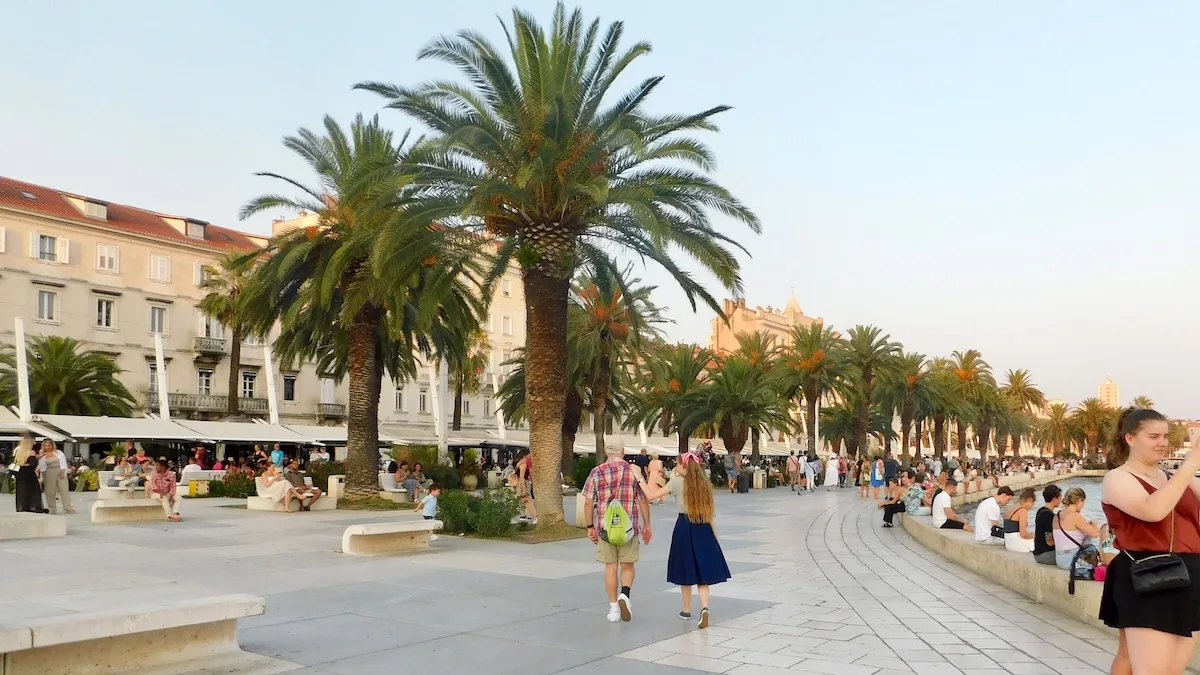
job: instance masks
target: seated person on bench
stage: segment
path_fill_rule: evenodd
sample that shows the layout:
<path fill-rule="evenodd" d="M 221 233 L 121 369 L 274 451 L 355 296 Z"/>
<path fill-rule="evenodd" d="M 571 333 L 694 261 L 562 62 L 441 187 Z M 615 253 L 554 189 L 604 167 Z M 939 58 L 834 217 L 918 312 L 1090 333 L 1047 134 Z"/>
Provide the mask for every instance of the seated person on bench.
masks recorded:
<path fill-rule="evenodd" d="M 305 483 L 304 476 L 299 469 L 299 460 L 293 457 L 287 464 L 287 468 L 284 473 L 284 478 L 291 483 L 300 501 L 300 511 L 306 511 L 310 510 L 312 505 L 322 496 L 322 491 L 318 488 L 309 486 Z M 305 501 L 306 499 L 312 499 L 306 505 Z"/>

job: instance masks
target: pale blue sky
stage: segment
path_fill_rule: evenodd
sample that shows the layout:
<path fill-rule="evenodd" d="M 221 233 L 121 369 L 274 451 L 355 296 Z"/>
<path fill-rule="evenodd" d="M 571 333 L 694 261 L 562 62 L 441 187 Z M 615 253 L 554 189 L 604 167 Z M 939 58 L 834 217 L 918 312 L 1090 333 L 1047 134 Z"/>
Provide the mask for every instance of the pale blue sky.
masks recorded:
<path fill-rule="evenodd" d="M 650 73 L 668 76 L 651 102 L 657 111 L 690 112 L 721 102 L 735 106 L 710 141 L 719 159 L 718 177 L 759 213 L 766 232 L 746 239 L 745 285 L 750 304 L 783 306 L 792 287 L 805 311 L 840 327 L 873 322 L 912 349 L 932 356 L 977 347 L 997 370 L 1026 366 L 1049 396 L 1078 402 L 1109 374 L 1120 384 L 1122 399 L 1149 394 L 1170 415 L 1200 417 L 1197 217 L 1200 213 L 1200 129 L 1197 125 L 1200 5 L 1182 0 L 1153 3 L 1078 0 L 1052 3 L 874 2 L 608 2 L 583 2 L 588 15 L 627 21 L 627 35 L 655 45 L 624 85 Z M 0 10 L 0 174 L 115 201 L 235 225 L 239 205 L 274 186 L 250 174 L 259 169 L 307 177 L 278 140 L 300 126 L 316 126 L 325 112 L 344 120 L 380 109 L 380 100 L 350 87 L 367 78 L 407 83 L 453 74 L 439 64 L 415 62 L 417 48 L 436 35 L 470 26 L 498 36 L 495 15 L 511 8 L 510 2 L 113 2 L 10 3 Z M 705 342 L 711 314 L 692 314 L 681 296 L 653 272 L 676 323 L 671 337 Z M 552 2 L 530 0 L 521 5 L 548 19 Z M 382 118 L 399 130 L 411 125 L 399 113 L 385 111 Z M 269 217 L 240 225 L 262 233 Z"/>

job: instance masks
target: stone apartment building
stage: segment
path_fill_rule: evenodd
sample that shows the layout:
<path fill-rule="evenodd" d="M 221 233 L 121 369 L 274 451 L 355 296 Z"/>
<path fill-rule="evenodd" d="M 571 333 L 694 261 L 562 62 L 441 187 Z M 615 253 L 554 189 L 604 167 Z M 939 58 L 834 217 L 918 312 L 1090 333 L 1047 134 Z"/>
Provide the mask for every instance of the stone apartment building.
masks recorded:
<path fill-rule="evenodd" d="M 264 245 L 267 238 L 213 225 L 198 219 L 160 213 L 0 177 L 0 298 L 0 342 L 14 342 L 14 317 L 23 316 L 28 336 L 52 334 L 74 338 L 114 358 L 123 372 L 121 378 L 146 411 L 157 411 L 154 334 L 163 335 L 168 400 L 173 416 L 199 418 L 220 417 L 225 412 L 229 370 L 229 338 L 222 326 L 198 310 L 206 269 L 230 251 L 251 251 Z M 348 385 L 320 376 L 310 363 L 281 372 L 277 363 L 273 369 L 281 423 L 344 423 Z M 524 306 L 519 274 L 514 269 L 498 285 L 487 327 L 494 353 L 492 370 L 524 342 Z M 380 403 L 381 420 L 432 429 L 432 394 L 427 375 L 414 382 L 385 384 Z M 267 377 L 261 340 L 250 337 L 241 350 L 240 411 L 247 416 L 267 416 Z M 483 390 L 464 402 L 464 427 L 496 429 L 490 369 Z M 274 231 L 281 231 L 312 215 L 303 214 L 290 221 L 276 221 Z"/>

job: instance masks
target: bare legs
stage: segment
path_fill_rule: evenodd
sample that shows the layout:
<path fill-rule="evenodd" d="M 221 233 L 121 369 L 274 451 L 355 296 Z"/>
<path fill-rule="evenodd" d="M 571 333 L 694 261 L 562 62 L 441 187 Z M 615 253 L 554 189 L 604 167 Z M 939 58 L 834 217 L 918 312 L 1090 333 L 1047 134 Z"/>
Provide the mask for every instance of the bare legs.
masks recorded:
<path fill-rule="evenodd" d="M 688 585 L 680 586 L 682 601 L 683 612 L 686 614 L 691 614 L 692 586 Z M 696 587 L 699 596 L 702 608 L 707 608 L 709 605 L 710 589 L 710 585 L 699 585 Z"/>
<path fill-rule="evenodd" d="M 1114 659 L 1110 671 L 1110 675 L 1183 675 L 1191 655 L 1195 640 L 1194 636 L 1185 637 L 1144 628 L 1129 628 L 1120 631 L 1120 640 L 1118 652 Z"/>
<path fill-rule="evenodd" d="M 605 585 L 610 603 L 616 603 L 617 601 L 620 586 L 632 586 L 635 578 L 635 571 L 633 563 L 605 563 Z M 618 568 L 619 568 L 620 583 L 618 586 Z"/>

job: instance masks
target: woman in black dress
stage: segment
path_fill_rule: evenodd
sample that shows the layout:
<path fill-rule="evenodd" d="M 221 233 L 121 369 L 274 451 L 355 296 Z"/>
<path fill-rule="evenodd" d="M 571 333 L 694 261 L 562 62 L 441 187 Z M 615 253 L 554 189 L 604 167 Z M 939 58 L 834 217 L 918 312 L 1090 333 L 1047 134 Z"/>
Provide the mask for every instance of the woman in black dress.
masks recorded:
<path fill-rule="evenodd" d="M 16 478 L 15 493 L 16 512 L 46 513 L 43 503 L 41 486 L 38 479 L 38 456 L 33 450 L 33 439 L 26 435 L 20 443 L 15 455 L 16 462 L 19 467 Z"/>

